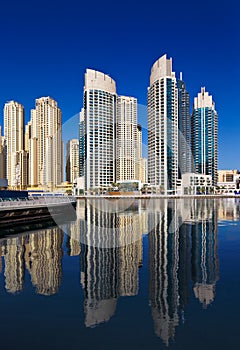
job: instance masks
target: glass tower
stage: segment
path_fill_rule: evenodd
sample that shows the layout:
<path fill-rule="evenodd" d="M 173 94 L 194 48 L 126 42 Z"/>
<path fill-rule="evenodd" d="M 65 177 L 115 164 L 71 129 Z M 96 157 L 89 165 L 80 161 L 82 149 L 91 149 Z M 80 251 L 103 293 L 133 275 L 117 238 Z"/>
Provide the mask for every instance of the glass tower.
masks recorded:
<path fill-rule="evenodd" d="M 212 176 L 212 182 L 215 187 L 217 184 L 218 152 L 217 147 L 218 138 L 217 134 L 218 128 L 218 117 L 212 97 L 206 92 L 204 86 L 196 98 L 195 96 L 191 123 L 192 135 L 192 152 L 194 160 L 195 172 L 198 173 Z"/>
<path fill-rule="evenodd" d="M 183 173 L 189 173 L 192 171 L 191 166 L 191 159 L 192 161 L 191 152 L 191 126 L 190 103 L 190 99 L 189 94 L 186 89 L 186 85 L 182 79 L 182 75 L 181 73 L 180 78 L 177 83 L 178 91 L 178 126 L 179 130 L 178 141 L 178 149 L 179 147 L 178 156 L 178 164 L 179 170 L 178 174 L 180 179 Z"/>

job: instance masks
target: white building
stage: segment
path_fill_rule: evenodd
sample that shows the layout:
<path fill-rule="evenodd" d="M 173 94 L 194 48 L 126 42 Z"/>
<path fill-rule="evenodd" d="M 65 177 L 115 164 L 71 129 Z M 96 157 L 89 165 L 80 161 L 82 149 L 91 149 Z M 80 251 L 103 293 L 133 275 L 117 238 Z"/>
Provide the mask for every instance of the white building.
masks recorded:
<path fill-rule="evenodd" d="M 84 191 L 85 185 L 85 181 L 84 177 L 77 177 L 79 178 L 75 178 L 73 182 L 72 193 L 72 194 L 76 196 L 85 194 Z"/>
<path fill-rule="evenodd" d="M 67 146 L 66 166 L 66 180 L 71 183 L 73 183 L 75 179 L 79 177 L 79 140 L 77 139 L 73 139 L 68 141 Z"/>
<path fill-rule="evenodd" d="M 115 133 L 116 111 L 116 85 L 114 80 L 104 73 L 89 69 L 88 68 L 85 74 L 84 99 L 84 157 L 84 165 L 82 165 L 80 160 L 80 174 L 82 174 L 82 168 L 84 169 L 85 185 L 85 190 L 87 191 L 91 189 L 109 187 L 115 180 Z M 80 142 L 80 150 L 82 146 Z"/>
<path fill-rule="evenodd" d="M 2 137 L 1 127 L 0 125 L 0 179 L 5 179 L 6 177 L 6 171 L 5 148 L 5 140 L 3 136 Z"/>
<path fill-rule="evenodd" d="M 212 182 L 212 177 L 209 175 L 200 174 L 192 173 L 184 173 L 186 174 L 182 174 L 182 181 L 181 186 L 182 184 L 182 193 L 180 194 L 186 195 L 191 194 L 189 195 L 202 194 L 208 194 L 213 193 L 214 189 Z"/>
<path fill-rule="evenodd" d="M 24 151 L 24 107 L 19 103 L 15 101 L 10 101 L 5 104 L 4 109 L 4 133 L 6 149 L 6 177 L 8 180 L 8 184 L 10 188 L 15 189 L 19 186 L 19 178 L 17 172 L 17 152 Z M 20 186 L 21 184 L 21 178 L 20 180 Z"/>
<path fill-rule="evenodd" d="M 167 55 L 164 55 L 153 64 L 150 77 L 150 86 L 148 90 L 148 174 L 150 185 L 160 187 L 165 194 L 176 194 L 178 171 L 178 96 L 177 83 L 175 74 L 172 70 L 172 59 L 167 59 Z"/>
<path fill-rule="evenodd" d="M 61 184 L 63 180 L 63 153 L 62 130 L 62 114 L 56 101 L 50 97 L 42 97 L 36 100 L 36 108 L 31 111 L 31 137 L 29 141 L 29 164 L 30 186 L 35 186 L 42 187 L 47 190 L 54 190 L 56 186 Z"/>

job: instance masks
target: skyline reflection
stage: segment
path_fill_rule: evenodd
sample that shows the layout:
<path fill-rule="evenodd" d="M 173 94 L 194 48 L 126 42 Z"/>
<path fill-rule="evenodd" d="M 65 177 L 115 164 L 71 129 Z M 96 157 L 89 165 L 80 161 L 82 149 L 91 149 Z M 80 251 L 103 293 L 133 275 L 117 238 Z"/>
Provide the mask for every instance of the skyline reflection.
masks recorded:
<path fill-rule="evenodd" d="M 119 297 L 137 297 L 142 286 L 139 269 L 143 264 L 147 264 L 148 274 L 148 297 L 154 332 L 167 347 L 174 339 L 177 326 L 185 322 L 185 307 L 192 302 L 191 295 L 205 309 L 214 302 L 217 291 L 217 282 L 220 278 L 218 250 L 218 220 L 237 220 L 240 216 L 239 202 L 209 199 L 190 199 L 182 202 L 163 200 L 156 200 L 150 203 L 143 200 L 133 201 L 126 210 L 109 212 L 102 210 L 91 200 L 78 202 L 76 221 L 67 223 L 59 227 L 52 227 L 13 237 L 9 236 L 0 240 L 0 271 L 5 291 L 10 294 L 23 293 L 28 275 L 35 293 L 44 296 L 56 295 L 64 282 L 63 263 L 64 255 L 78 260 L 79 270 L 75 272 L 78 276 L 79 283 L 84 293 L 83 307 L 84 315 L 84 323 L 86 327 L 94 327 L 100 324 L 109 322 L 117 311 Z M 145 237 L 147 248 L 143 250 L 143 237 Z M 99 243 L 95 246 L 90 244 L 93 239 Z M 116 244 L 111 247 L 108 242 Z"/>

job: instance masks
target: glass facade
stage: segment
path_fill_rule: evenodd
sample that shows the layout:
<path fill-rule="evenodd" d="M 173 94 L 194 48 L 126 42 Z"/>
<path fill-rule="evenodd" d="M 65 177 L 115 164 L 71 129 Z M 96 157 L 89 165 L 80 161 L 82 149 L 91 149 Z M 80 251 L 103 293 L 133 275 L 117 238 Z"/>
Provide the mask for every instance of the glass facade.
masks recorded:
<path fill-rule="evenodd" d="M 194 109 L 192 115 L 192 120 L 191 124 L 192 132 L 192 152 L 194 159 L 195 172 L 203 174 L 212 176 L 213 184 L 215 187 L 217 184 L 217 175 L 218 159 L 217 140 L 218 118 L 217 113 L 214 107 L 211 97 L 202 88 L 202 93 L 198 95 L 198 99 L 199 100 L 195 99 Z"/>
<path fill-rule="evenodd" d="M 192 165 L 191 146 L 191 125 L 190 104 L 190 100 L 189 93 L 187 92 L 185 83 L 181 80 L 178 80 L 177 87 L 178 85 L 178 127 L 179 131 L 178 140 L 178 177 L 181 178 L 183 173 L 188 173 L 192 172 L 192 168 L 191 163 Z"/>

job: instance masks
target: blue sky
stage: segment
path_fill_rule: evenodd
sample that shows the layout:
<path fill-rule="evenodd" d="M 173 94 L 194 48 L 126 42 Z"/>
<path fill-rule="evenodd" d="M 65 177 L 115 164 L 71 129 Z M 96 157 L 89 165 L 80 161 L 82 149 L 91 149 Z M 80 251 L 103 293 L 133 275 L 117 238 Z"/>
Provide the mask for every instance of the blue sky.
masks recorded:
<path fill-rule="evenodd" d="M 88 2 L 79 0 L 57 1 L 17 1 L 1 2 L 0 25 L 0 41 L 1 45 L 0 68 L 0 124 L 2 124 L 3 107 L 5 102 L 14 98 L 25 106 L 26 120 L 29 121 L 30 109 L 34 108 L 35 98 L 49 95 L 57 100 L 62 111 L 64 123 L 82 108 L 83 83 L 85 68 L 93 68 L 107 73 L 116 81 L 118 93 L 137 97 L 140 104 L 146 105 L 147 90 L 151 65 L 164 53 L 173 58 L 173 68 L 178 75 L 181 70 L 192 99 L 200 91 L 201 85 L 205 87 L 213 96 L 219 116 L 219 168 L 240 168 L 240 159 L 238 155 L 240 126 L 239 103 L 239 84 L 240 72 L 239 63 L 240 49 L 239 38 L 240 30 L 239 25 L 240 5 L 238 0 L 206 1 L 174 1 L 149 0 L 144 2 L 125 0 L 120 2 L 110 1 L 93 1 Z"/>

